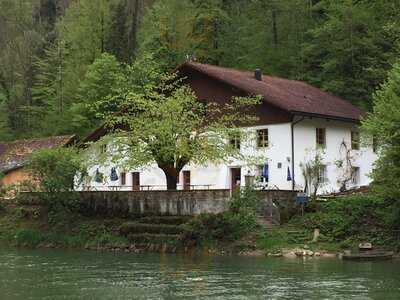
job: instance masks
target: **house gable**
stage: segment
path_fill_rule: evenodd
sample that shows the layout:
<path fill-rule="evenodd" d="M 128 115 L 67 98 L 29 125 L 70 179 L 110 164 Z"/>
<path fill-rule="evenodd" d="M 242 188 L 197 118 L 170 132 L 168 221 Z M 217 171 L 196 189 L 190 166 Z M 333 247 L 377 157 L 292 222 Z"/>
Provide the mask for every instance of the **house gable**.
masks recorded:
<path fill-rule="evenodd" d="M 229 103 L 234 96 L 248 96 L 250 94 L 238 88 L 218 80 L 191 68 L 186 68 L 184 67 L 179 70 L 179 76 L 184 77 L 186 82 L 192 89 L 200 101 L 213 102 L 220 104 Z M 252 126 L 274 124 L 291 122 L 291 113 L 264 101 L 262 103 L 253 107 L 246 111 L 246 113 L 251 113 L 258 117 L 258 121 L 252 124 Z"/>

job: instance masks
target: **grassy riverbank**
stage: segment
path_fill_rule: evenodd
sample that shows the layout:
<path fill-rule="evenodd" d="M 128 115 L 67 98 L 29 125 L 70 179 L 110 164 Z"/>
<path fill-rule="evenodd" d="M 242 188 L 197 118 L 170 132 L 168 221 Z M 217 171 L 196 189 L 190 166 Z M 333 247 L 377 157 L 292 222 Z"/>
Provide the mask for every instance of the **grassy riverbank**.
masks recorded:
<path fill-rule="evenodd" d="M 366 195 L 337 198 L 324 202 L 317 201 L 307 207 L 304 216 L 295 216 L 286 224 L 268 229 L 253 224 L 250 215 L 246 221 L 242 212 L 238 215 L 232 212 L 219 215 L 202 215 L 195 218 L 169 217 L 146 217 L 128 220 L 117 218 L 108 219 L 82 216 L 78 213 L 65 213 L 59 214 L 49 213 L 45 206 L 21 205 L 14 201 L 1 202 L 0 211 L 0 244 L 4 246 L 34 248 L 39 247 L 102 250 L 114 250 L 134 252 L 149 251 L 166 252 L 205 251 L 215 253 L 239 253 L 246 254 L 257 253 L 261 255 L 268 253 L 278 253 L 290 249 L 307 249 L 317 252 L 335 252 L 346 249 L 356 248 L 360 242 L 370 242 L 375 246 L 397 251 L 399 247 L 398 230 L 398 209 L 396 203 L 385 201 Z M 314 229 L 319 229 L 320 235 L 313 241 Z"/>

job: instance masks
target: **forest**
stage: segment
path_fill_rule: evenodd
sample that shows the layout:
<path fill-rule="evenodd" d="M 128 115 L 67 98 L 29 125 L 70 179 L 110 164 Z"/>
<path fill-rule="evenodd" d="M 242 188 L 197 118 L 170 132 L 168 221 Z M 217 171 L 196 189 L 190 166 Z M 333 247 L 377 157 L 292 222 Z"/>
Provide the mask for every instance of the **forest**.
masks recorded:
<path fill-rule="evenodd" d="M 104 89 L 111 88 L 109 84 L 118 80 L 114 71 L 116 67 L 141 62 L 145 64 L 150 56 L 162 70 L 171 70 L 190 57 L 200 62 L 251 70 L 261 68 L 265 74 L 305 81 L 343 98 L 368 111 L 372 110 L 374 92 L 385 80 L 400 54 L 400 1 L 395 0 L 142 0 L 0 0 L 0 141 L 73 133 L 83 136 L 98 125 L 100 121 L 89 107 Z M 98 60 L 103 60 L 101 71 L 97 67 Z"/>

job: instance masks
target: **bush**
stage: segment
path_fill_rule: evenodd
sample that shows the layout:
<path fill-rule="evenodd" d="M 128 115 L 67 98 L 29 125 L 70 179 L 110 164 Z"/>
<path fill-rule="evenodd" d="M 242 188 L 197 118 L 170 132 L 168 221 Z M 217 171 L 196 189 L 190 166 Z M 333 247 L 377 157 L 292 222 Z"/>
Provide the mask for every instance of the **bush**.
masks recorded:
<path fill-rule="evenodd" d="M 38 182 L 42 190 L 50 194 L 55 193 L 70 191 L 74 189 L 75 178 L 77 174 L 84 174 L 85 170 L 82 157 L 75 148 L 68 148 L 60 147 L 62 148 L 50 149 L 45 149 L 39 150 L 33 153 L 30 159 L 29 168 L 36 182 Z"/>
<path fill-rule="evenodd" d="M 394 229 L 397 224 L 393 221 L 398 219 L 394 215 L 398 212 L 394 208 L 394 204 L 373 196 L 360 195 L 331 200 L 325 203 L 321 204 L 319 210 L 313 213 L 308 213 L 303 217 L 295 219 L 292 223 L 299 223 L 308 229 L 312 230 L 316 228 L 320 229 L 322 234 L 326 235 L 329 240 L 334 241 L 342 241 L 354 237 L 361 239 L 366 239 L 378 241 L 383 240 L 388 233 L 388 229 Z"/>
<path fill-rule="evenodd" d="M 158 224 L 144 224 L 131 222 L 127 222 L 123 224 L 122 223 L 120 230 L 121 234 L 125 235 L 139 233 L 162 234 L 178 234 L 182 232 L 182 227 L 174 225 Z"/>
<path fill-rule="evenodd" d="M 17 231 L 14 237 L 17 246 L 31 247 L 35 247 L 43 240 L 43 236 L 42 235 L 39 231 L 28 229 L 22 229 L 18 231 Z"/>
<path fill-rule="evenodd" d="M 230 203 L 230 209 L 228 212 L 217 214 L 202 214 L 193 219 L 185 226 L 185 230 L 183 238 L 185 240 L 194 240 L 198 242 L 209 240 L 232 241 L 239 239 L 248 233 L 257 228 L 257 215 L 260 208 L 260 198 L 255 190 L 251 188 L 244 188 L 234 194 Z"/>
<path fill-rule="evenodd" d="M 54 149 L 45 149 L 34 152 L 30 159 L 29 168 L 35 180 L 39 185 L 43 192 L 42 197 L 44 201 L 48 206 L 49 210 L 49 222 L 53 224 L 60 221 L 67 223 L 75 213 L 79 207 L 79 197 L 73 192 L 76 176 L 79 174 L 84 174 L 85 170 L 82 157 L 79 155 L 78 151 L 73 148 L 58 148 Z"/>

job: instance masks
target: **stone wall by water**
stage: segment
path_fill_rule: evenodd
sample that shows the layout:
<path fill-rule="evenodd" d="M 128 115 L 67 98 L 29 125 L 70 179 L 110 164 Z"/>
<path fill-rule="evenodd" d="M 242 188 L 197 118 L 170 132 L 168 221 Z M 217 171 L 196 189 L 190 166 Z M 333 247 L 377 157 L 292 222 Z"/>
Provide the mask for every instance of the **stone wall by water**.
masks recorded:
<path fill-rule="evenodd" d="M 229 203 L 231 196 L 231 190 L 200 190 L 184 191 L 180 190 L 178 191 L 107 191 L 75 192 L 79 199 L 81 213 L 90 216 L 117 217 L 126 217 L 138 215 L 171 215 L 176 216 L 197 215 L 203 213 L 220 213 L 226 211 L 229 207 Z M 294 205 L 295 201 L 296 192 L 279 190 L 268 190 L 266 191 L 261 191 L 263 202 L 267 208 L 271 206 L 272 201 L 279 210 L 284 210 L 290 208 Z M 40 204 L 41 193 L 22 193 L 19 197 L 20 202 L 26 204 Z M 64 197 L 62 192 L 59 197 Z"/>

